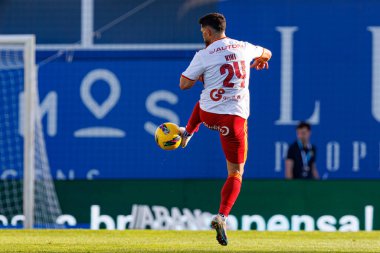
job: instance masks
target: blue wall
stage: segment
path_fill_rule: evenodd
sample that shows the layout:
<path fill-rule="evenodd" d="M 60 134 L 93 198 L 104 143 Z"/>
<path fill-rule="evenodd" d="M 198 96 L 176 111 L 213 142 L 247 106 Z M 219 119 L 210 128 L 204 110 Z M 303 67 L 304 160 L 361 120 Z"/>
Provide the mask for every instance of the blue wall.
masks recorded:
<path fill-rule="evenodd" d="M 101 38 L 105 39 L 94 43 L 134 43 L 171 42 L 202 43 L 196 20 L 199 12 L 216 10 L 224 13 L 228 20 L 227 31 L 229 36 L 264 46 L 272 50 L 273 54 L 269 70 L 260 72 L 253 71 L 250 82 L 252 97 L 252 114 L 249 120 L 249 149 L 246 173 L 246 178 L 282 178 L 284 173 L 281 158 L 286 149 L 286 144 L 295 140 L 294 122 L 310 118 L 318 102 L 320 106 L 319 117 L 314 121 L 312 142 L 317 146 L 317 164 L 322 178 L 380 178 L 380 123 L 372 111 L 379 107 L 373 100 L 380 100 L 380 94 L 374 93 L 380 84 L 373 83 L 372 74 L 380 69 L 373 69 L 373 34 L 368 27 L 380 26 L 380 1 L 253 1 L 233 0 L 195 8 L 187 14 L 193 21 L 182 26 L 170 26 L 178 16 L 174 15 L 167 20 L 154 19 L 162 26 L 152 28 L 151 36 L 128 36 L 121 31 L 146 31 L 142 15 L 135 17 L 133 23 L 121 23 L 121 27 L 112 29 Z M 134 51 L 130 52 L 112 51 L 70 52 L 73 61 L 66 61 L 66 55 L 41 67 L 39 71 L 39 82 L 42 101 L 49 93 L 51 101 L 55 100 L 53 91 L 57 96 L 57 107 L 51 104 L 49 108 L 57 108 L 57 131 L 54 133 L 54 122 L 46 138 L 53 175 L 59 178 L 222 178 L 226 175 L 224 157 L 219 144 L 218 134 L 203 127 L 192 140 L 189 147 L 171 152 L 164 152 L 157 147 L 147 125 L 177 120 L 184 126 L 199 96 L 201 85 L 189 91 L 180 91 L 178 87 L 179 76 L 189 63 L 194 53 L 190 51 Z M 120 88 L 120 96 L 107 114 L 103 115 L 91 105 L 91 97 L 99 103 L 107 98 L 110 88 L 102 81 L 96 81 L 92 87 L 91 95 L 84 99 L 80 95 L 81 86 L 87 74 L 105 76 L 99 69 L 108 71 L 117 78 Z M 78 138 L 74 136 L 76 130 L 95 126 L 112 127 L 121 138 Z M 281 103 L 281 96 L 284 92 L 284 80 L 290 72 L 284 70 L 286 57 L 281 53 L 293 49 L 292 83 L 292 99 Z M 120 14 L 111 15 L 115 8 L 110 5 L 104 15 L 98 5 L 96 27 Z M 278 122 L 288 103 L 292 102 L 292 122 Z M 292 47 L 285 48 L 286 34 L 291 37 Z M 39 62 L 48 56 L 48 52 L 38 52 Z M 191 36 L 179 37 L 188 30 Z M 88 107 L 98 112 L 98 119 Z M 47 131 L 47 119 L 45 115 L 44 126 Z M 162 9 L 162 4 L 153 8 Z M 161 113 L 163 108 L 170 111 Z M 180 39 L 169 39 L 173 36 Z M 159 99 L 153 102 L 156 95 Z"/>

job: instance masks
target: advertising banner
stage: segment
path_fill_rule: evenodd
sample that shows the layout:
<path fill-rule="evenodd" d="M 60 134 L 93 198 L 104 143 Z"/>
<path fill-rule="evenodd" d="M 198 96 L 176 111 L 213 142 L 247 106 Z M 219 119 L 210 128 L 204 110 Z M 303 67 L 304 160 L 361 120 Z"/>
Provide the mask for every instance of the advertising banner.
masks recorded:
<path fill-rule="evenodd" d="M 216 213 L 219 207 L 220 190 L 224 180 L 120 180 L 106 181 L 102 180 L 88 181 L 77 181 L 58 181 L 56 186 L 63 213 L 56 221 L 68 228 L 115 229 L 142 229 L 201 230 L 208 229 L 212 215 Z M 303 230 L 310 231 L 316 230 L 325 231 L 353 231 L 364 230 L 368 231 L 380 229 L 380 220 L 379 215 L 380 201 L 379 182 L 375 181 L 328 181 L 330 182 L 245 180 L 239 197 L 228 219 L 229 229 L 271 231 Z"/>

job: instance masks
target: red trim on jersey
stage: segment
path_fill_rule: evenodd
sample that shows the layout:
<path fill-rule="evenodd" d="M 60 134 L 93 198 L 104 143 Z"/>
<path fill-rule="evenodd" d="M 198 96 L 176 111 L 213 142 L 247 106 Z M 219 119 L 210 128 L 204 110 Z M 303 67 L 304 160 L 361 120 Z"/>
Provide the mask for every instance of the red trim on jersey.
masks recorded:
<path fill-rule="evenodd" d="M 263 47 L 263 51 L 260 57 L 255 58 L 257 59 L 262 58 L 263 54 L 264 56 L 265 49 Z"/>
<path fill-rule="evenodd" d="M 182 77 L 191 81 L 196 81 L 187 77 L 182 74 L 181 77 Z"/>

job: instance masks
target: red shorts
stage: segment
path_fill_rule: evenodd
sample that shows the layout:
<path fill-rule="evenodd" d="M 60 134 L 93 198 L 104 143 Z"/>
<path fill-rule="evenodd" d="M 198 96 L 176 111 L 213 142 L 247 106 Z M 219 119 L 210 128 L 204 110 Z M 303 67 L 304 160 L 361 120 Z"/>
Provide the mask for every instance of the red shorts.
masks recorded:
<path fill-rule="evenodd" d="M 202 123 L 210 129 L 218 131 L 219 133 L 222 146 L 226 158 L 229 162 L 238 164 L 245 163 L 247 156 L 248 145 L 247 138 L 247 120 L 239 116 L 235 115 L 217 114 L 204 111 L 201 108 L 200 110 L 199 101 L 195 106 L 192 114 L 190 118 L 186 127 L 186 131 L 191 134 L 198 131 L 199 125 Z"/>

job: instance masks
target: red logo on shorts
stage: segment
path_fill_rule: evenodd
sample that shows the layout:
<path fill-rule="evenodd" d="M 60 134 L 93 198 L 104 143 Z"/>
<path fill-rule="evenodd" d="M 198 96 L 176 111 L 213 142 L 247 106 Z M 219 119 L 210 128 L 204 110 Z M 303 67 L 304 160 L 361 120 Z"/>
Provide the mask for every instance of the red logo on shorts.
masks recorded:
<path fill-rule="evenodd" d="M 211 90 L 210 94 L 210 98 L 214 101 L 218 101 L 222 99 L 223 96 L 222 96 L 225 92 L 225 90 L 221 88 L 222 89 L 215 89 Z"/>

